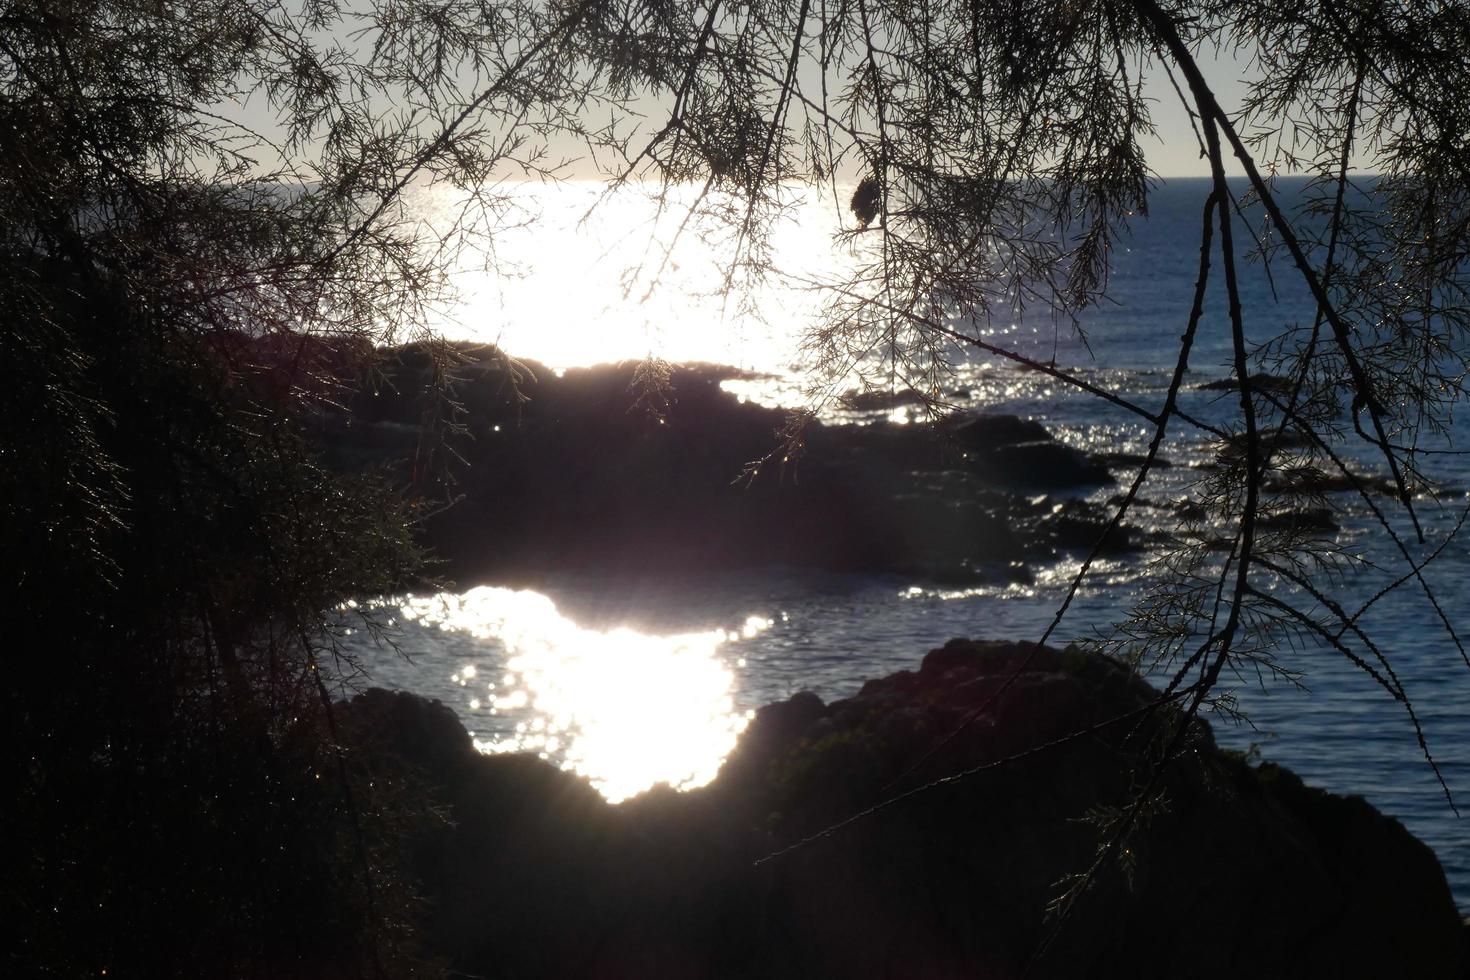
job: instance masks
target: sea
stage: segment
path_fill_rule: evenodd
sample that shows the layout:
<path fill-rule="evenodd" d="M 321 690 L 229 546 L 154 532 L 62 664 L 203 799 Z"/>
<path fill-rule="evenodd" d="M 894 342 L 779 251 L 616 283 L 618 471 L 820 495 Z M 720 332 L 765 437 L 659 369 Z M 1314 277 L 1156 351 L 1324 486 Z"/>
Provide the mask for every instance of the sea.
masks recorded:
<path fill-rule="evenodd" d="M 623 800 L 659 783 L 687 789 L 710 781 L 757 707 L 807 689 L 831 700 L 855 694 L 865 680 L 916 667 L 924 653 L 953 637 L 1038 640 L 1051 623 L 1083 556 L 1037 567 L 1032 583 L 959 587 L 889 575 L 841 575 L 791 568 L 711 569 L 698 576 L 605 580 L 571 567 L 545 577 L 534 590 L 484 586 L 454 593 L 382 597 L 345 611 L 343 644 L 363 668 L 353 683 L 411 690 L 452 706 L 484 752 L 530 751 L 587 777 L 611 801 Z M 768 239 L 777 275 L 734 268 L 729 230 L 680 220 L 695 191 L 680 188 L 662 198 L 632 186 L 609 195 L 596 185 L 571 183 L 510 189 L 502 222 L 456 259 L 454 300 L 441 308 L 438 329 L 448 337 L 490 341 L 556 369 L 646 357 L 731 364 L 750 373 L 726 384 L 735 397 L 791 407 L 814 406 L 828 421 L 923 423 L 910 406 L 858 413 L 840 406 L 843 376 L 814 380 L 806 338 L 824 299 L 819 284 L 855 262 L 843 187 L 792 192 Z M 1470 827 L 1455 808 L 1470 812 L 1470 667 L 1441 619 L 1470 634 L 1470 546 L 1451 535 L 1470 503 L 1470 469 L 1451 426 L 1435 445 L 1430 490 L 1417 501 L 1427 540 L 1420 545 L 1401 507 L 1382 504 L 1403 550 L 1384 534 L 1365 505 L 1350 494 L 1335 494 L 1336 546 L 1361 560 L 1314 574 L 1313 586 L 1352 610 L 1373 599 L 1359 622 L 1397 672 L 1425 739 L 1422 747 L 1406 707 L 1355 664 L 1325 644 L 1299 636 L 1275 652 L 1284 672 L 1244 670 L 1221 677 L 1227 708 L 1208 715 L 1219 743 L 1292 768 L 1310 785 L 1364 798 L 1403 823 L 1438 854 L 1461 912 L 1470 912 Z M 1035 304 L 957 324 L 1151 408 L 1162 405 L 1194 287 L 1206 180 L 1163 181 L 1112 248 L 1106 300 L 1063 322 Z M 966 409 L 1038 419 L 1067 444 L 1102 451 L 1142 452 L 1151 433 L 1146 420 L 993 356 L 953 349 L 951 385 Z M 1091 569 L 1050 642 L 1105 639 L 1160 587 L 1160 572 L 1144 555 L 1100 562 Z M 1235 394 L 1203 387 L 1231 375 L 1230 333 L 1218 261 L 1182 397 L 1185 410 L 1204 421 L 1226 424 L 1238 407 Z M 1242 265 L 1242 302 L 1249 341 L 1263 344 L 1292 324 L 1311 324 L 1311 298 L 1286 267 L 1253 260 Z M 1208 435 L 1179 425 L 1162 449 L 1171 466 L 1151 476 L 1140 497 L 1162 506 L 1186 499 L 1217 451 Z M 416 205 L 426 218 L 461 213 L 450 192 L 420 190 Z M 1234 226 L 1246 252 L 1265 228 L 1258 206 L 1244 204 Z M 1422 574 L 1434 601 L 1412 580 L 1376 599 L 1381 587 L 1445 544 Z M 1178 519 L 1158 505 L 1136 509 L 1130 521 L 1168 532 Z M 1362 446 L 1342 447 L 1365 472 L 1384 475 L 1384 466 Z M 1300 203 L 1306 185 L 1284 178 L 1278 192 L 1286 203 Z M 1306 602 L 1300 592 L 1276 582 L 1283 600 Z M 1110 487 L 1090 491 L 1098 501 L 1120 492 Z"/>

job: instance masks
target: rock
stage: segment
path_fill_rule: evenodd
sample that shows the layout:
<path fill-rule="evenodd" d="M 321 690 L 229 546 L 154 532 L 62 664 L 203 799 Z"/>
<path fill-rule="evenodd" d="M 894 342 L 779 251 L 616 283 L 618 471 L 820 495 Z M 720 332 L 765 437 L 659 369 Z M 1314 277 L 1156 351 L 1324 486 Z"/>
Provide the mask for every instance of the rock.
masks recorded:
<path fill-rule="evenodd" d="M 1032 420 L 1024 420 L 1012 415 L 978 414 L 962 417 L 945 428 L 946 434 L 962 452 L 987 454 L 1003 447 L 1026 443 L 1042 443 L 1050 440 L 1051 436 L 1041 424 Z"/>
<path fill-rule="evenodd" d="M 618 919 L 618 889 L 607 885 L 606 874 L 629 874 L 621 856 L 631 845 L 630 836 L 616 812 L 583 780 L 531 755 L 478 755 L 467 734 L 446 706 L 407 694 L 370 690 L 340 708 L 342 730 L 356 740 L 360 765 L 368 765 L 378 778 L 414 779 L 434 805 L 415 827 L 406 830 L 423 894 L 432 902 L 424 924 L 425 939 L 433 954 L 457 963 L 494 964 L 494 974 L 517 977 L 593 976 L 596 950 Z"/>
<path fill-rule="evenodd" d="M 845 393 L 840 400 L 844 407 L 857 411 L 887 411 L 897 408 L 922 405 L 924 401 L 923 396 L 913 389 L 903 389 L 896 391 L 866 391 L 856 390 Z"/>
<path fill-rule="evenodd" d="M 1265 374 L 1249 374 L 1249 381 L 1253 389 L 1277 396 L 1289 396 L 1295 384 L 1291 379 Z M 1195 390 L 1228 392 L 1239 391 L 1239 382 L 1235 376 L 1199 384 Z"/>
<path fill-rule="evenodd" d="M 766 758 L 784 754 L 800 735 L 806 732 L 825 715 L 825 706 L 819 697 L 812 692 L 803 691 L 785 701 L 768 704 L 757 710 L 751 735 L 741 741 L 741 753 L 747 757 Z"/>
<path fill-rule="evenodd" d="M 1140 551 L 1140 545 L 1135 541 L 1131 530 L 1127 525 L 1110 526 L 1113 514 L 1087 501 L 1068 498 L 1056 504 L 1035 522 L 1033 535 L 1057 551 L 1087 552 L 1096 546 L 1101 554 L 1117 555 Z"/>
<path fill-rule="evenodd" d="M 1047 932 L 1045 907 L 1063 876 L 1088 866 L 1098 829 L 1078 819 L 1099 807 L 1125 805 L 1149 724 L 1129 738 L 1138 718 L 1104 724 L 1149 705 L 1155 694 L 1125 667 L 1101 657 L 1022 644 L 952 642 L 927 656 L 917 674 L 869 684 L 857 698 L 828 705 L 821 739 L 798 739 L 788 756 L 767 766 L 765 783 L 710 787 L 707 793 L 761 800 L 757 809 L 774 813 L 772 849 L 800 841 L 880 800 L 944 774 L 1011 757 L 1010 763 L 937 788 L 780 859 L 771 873 L 786 936 L 799 937 L 761 969 L 772 976 L 1019 975 L 1062 977 L 1109 975 L 1175 977 L 1185 962 L 1190 976 L 1461 976 L 1465 967 L 1456 914 L 1440 869 L 1427 847 L 1362 801 L 1310 790 L 1275 766 L 1254 769 L 1214 747 L 1207 728 L 1197 724 L 1192 749 L 1166 778 L 1167 805 L 1127 845 L 1135 863 L 1129 876 L 1110 864 L 1039 960 L 1030 959 Z M 922 769 L 905 778 L 904 771 L 940 740 L 961 733 Z M 1094 736 L 1057 745 L 1069 732 L 1101 724 Z"/>
<path fill-rule="evenodd" d="M 1112 469 L 1138 470 L 1147 460 L 1146 454 L 1123 452 L 1106 452 L 1094 454 L 1097 462 Z M 1168 458 L 1161 456 L 1156 456 L 1150 467 L 1154 469 L 1165 469 L 1172 468 L 1173 464 Z"/>
<path fill-rule="evenodd" d="M 1209 512 L 1197 501 L 1185 499 L 1176 503 L 1175 508 L 1181 525 L 1204 522 L 1209 516 Z"/>
<path fill-rule="evenodd" d="M 1340 529 L 1333 512 L 1326 508 L 1306 508 L 1302 509 L 1263 514 L 1259 520 L 1260 527 L 1267 530 L 1278 531 L 1289 534 L 1302 534 L 1319 535 L 1335 533 Z"/>
<path fill-rule="evenodd" d="M 424 345 L 402 347 L 386 374 L 358 395 L 350 413 L 324 417 L 318 434 L 327 457 L 339 468 L 388 470 L 417 492 L 454 496 L 456 505 L 432 513 L 416 525 L 442 564 L 438 571 L 463 586 L 484 582 L 517 582 L 569 566 L 622 578 L 672 577 L 705 570 L 778 564 L 838 571 L 891 572 L 944 582 L 1027 581 L 1029 561 L 1053 557 L 1056 534 L 1034 532 L 1037 518 L 1014 493 L 1021 488 L 1073 489 L 1110 480 L 1106 466 L 1054 441 L 1040 423 L 1003 415 L 968 415 L 937 428 L 892 424 L 806 426 L 804 452 L 790 459 L 774 456 L 785 413 L 740 401 L 719 386 L 733 371 L 707 365 L 672 367 L 656 395 L 639 400 L 640 377 L 632 364 L 553 372 L 482 345 L 458 345 L 447 354 L 462 412 L 446 405 L 431 384 L 440 371 Z M 435 436 L 424 419 L 455 418 L 467 434 Z M 1020 514 L 1030 531 L 1012 529 Z"/>
<path fill-rule="evenodd" d="M 910 493 L 894 497 L 885 508 L 887 514 L 881 519 L 891 524 L 897 537 L 892 547 L 898 553 L 896 562 L 912 568 L 927 563 L 937 566 L 970 562 L 976 565 L 999 565 L 1023 560 L 1029 554 L 1003 517 L 968 499 L 937 498 L 927 493 Z"/>
<path fill-rule="evenodd" d="M 1083 452 L 1053 441 L 1022 443 L 1000 447 L 991 454 L 989 461 L 993 467 L 992 476 L 996 482 L 1006 485 L 1027 488 L 1069 488 L 1112 484 L 1114 480 L 1107 467 L 1091 459 Z"/>
<path fill-rule="evenodd" d="M 436 700 L 428 700 L 406 692 L 392 692 L 375 688 L 361 693 L 349 704 L 339 724 L 347 741 L 370 752 L 386 754 L 418 771 L 437 774 L 452 783 L 460 768 L 479 758 L 468 734 L 451 708 Z"/>
<path fill-rule="evenodd" d="M 1309 496 L 1319 496 L 1331 493 L 1357 492 L 1359 488 L 1369 493 L 1390 495 L 1396 493 L 1396 487 L 1391 479 L 1375 475 L 1356 473 L 1350 475 L 1339 470 L 1329 471 L 1310 465 L 1298 465 L 1277 470 L 1268 475 L 1267 484 L 1274 492 Z"/>
<path fill-rule="evenodd" d="M 1124 664 L 1080 650 L 957 640 L 926 655 L 918 669 L 867 682 L 857 696 L 825 704 L 809 692 L 760 710 L 713 784 L 691 793 L 653 792 L 613 808 L 580 781 L 530 757 L 465 758 L 465 736 L 450 731 L 441 706 L 411 708 L 377 692 L 359 699 L 343 715 L 365 712 L 377 753 L 400 751 L 445 800 L 451 820 L 427 825 L 419 847 L 433 954 L 447 956 L 456 970 L 479 975 L 734 978 L 945 976 L 1021 977 L 1383 977 L 1464 980 L 1466 933 L 1432 852 L 1362 800 L 1313 790 L 1279 766 L 1254 766 L 1215 747 L 1207 724 L 1192 722 L 1183 753 L 1156 784 L 1161 794 L 1121 843 L 1122 861 L 1108 860 L 1054 935 L 1047 909 L 1065 878 L 1091 866 L 1110 814 L 1124 813 L 1145 774 L 1151 743 L 1178 720 L 1177 708 L 1149 709 L 1157 694 Z M 911 789 L 902 802 L 852 818 Z"/>

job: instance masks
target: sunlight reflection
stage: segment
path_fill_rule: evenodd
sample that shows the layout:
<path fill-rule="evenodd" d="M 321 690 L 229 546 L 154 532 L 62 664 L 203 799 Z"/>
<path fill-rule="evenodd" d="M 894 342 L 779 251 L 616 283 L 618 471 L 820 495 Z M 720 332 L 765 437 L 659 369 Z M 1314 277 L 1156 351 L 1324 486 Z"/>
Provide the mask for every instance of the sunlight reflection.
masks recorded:
<path fill-rule="evenodd" d="M 635 358 L 652 352 L 671 361 L 705 361 L 781 373 L 798 357 L 802 335 L 820 303 L 820 295 L 759 276 L 745 263 L 733 261 L 737 240 L 750 245 L 727 220 L 699 216 L 685 224 L 685 214 L 701 195 L 698 185 L 673 185 L 662 205 L 634 185 L 606 197 L 601 183 L 571 181 L 553 186 L 533 183 L 509 190 L 512 208 L 523 220 L 495 225 L 486 250 L 465 250 L 452 270 L 457 300 L 440 311 L 439 333 L 488 341 L 555 369 Z M 852 261 L 845 251 L 832 244 L 839 213 L 830 200 L 810 190 L 793 188 L 783 195 L 788 210 L 769 229 L 771 263 L 788 274 L 822 278 Z M 445 187 L 422 188 L 419 209 L 432 226 L 451 222 L 464 211 L 464 194 Z M 738 201 L 710 197 L 704 206 L 727 216 L 744 211 Z M 764 298 L 757 309 L 749 303 L 746 287 L 777 291 L 779 303 Z"/>
<path fill-rule="evenodd" d="M 773 619 L 750 615 L 740 628 L 654 637 L 624 627 L 603 632 L 581 628 L 560 614 L 551 600 L 538 593 L 481 586 L 466 593 L 406 598 L 402 607 L 403 618 L 504 645 L 507 658 L 500 682 L 478 682 L 475 664 L 460 665 L 450 682 L 484 691 L 468 702 L 471 710 L 527 713 L 506 733 L 474 741 L 482 753 L 534 751 L 588 778 L 602 794 L 615 803 L 661 782 L 684 790 L 710 782 L 748 722 L 748 714 L 734 710 L 734 676 L 720 654 L 722 645 L 752 638 L 774 625 Z"/>
<path fill-rule="evenodd" d="M 897 596 L 906 600 L 935 599 L 947 602 L 980 598 L 1026 599 L 1059 594 L 1069 586 L 1082 567 L 1082 558 L 1068 557 L 1049 564 L 1034 566 L 1031 582 L 986 583 L 960 588 L 927 587 L 914 584 L 900 591 Z M 1138 563 L 1122 560 L 1098 558 L 1092 562 L 1081 592 L 1087 594 L 1102 590 L 1128 587 L 1142 580 L 1145 573 Z"/>

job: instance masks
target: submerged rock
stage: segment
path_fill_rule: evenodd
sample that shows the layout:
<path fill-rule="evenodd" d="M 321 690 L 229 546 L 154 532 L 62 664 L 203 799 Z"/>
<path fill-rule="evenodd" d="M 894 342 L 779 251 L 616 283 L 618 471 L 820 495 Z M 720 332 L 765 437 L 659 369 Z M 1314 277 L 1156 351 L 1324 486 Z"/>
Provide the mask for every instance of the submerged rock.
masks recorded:
<path fill-rule="evenodd" d="M 1276 470 L 1267 478 L 1267 486 L 1274 492 L 1285 495 L 1310 496 L 1320 497 L 1325 494 L 1366 492 L 1384 495 L 1394 494 L 1397 490 L 1395 483 L 1389 478 L 1375 475 L 1339 471 L 1326 471 L 1313 465 L 1299 465 Z"/>
<path fill-rule="evenodd" d="M 1047 912 L 1071 875 L 1086 872 L 1148 778 L 1157 738 L 1181 717 L 1124 665 L 1102 656 L 1021 644 L 954 641 L 926 656 L 917 669 L 868 682 L 857 696 L 826 704 L 809 692 L 761 709 L 713 784 L 685 795 L 659 790 L 616 807 L 601 803 L 584 783 L 530 757 L 473 757 L 466 735 L 417 698 L 371 692 L 343 713 L 367 718 L 377 755 L 409 759 L 448 804 L 448 820 L 423 830 L 420 865 L 436 949 L 466 973 L 523 977 L 1219 977 L 1412 977 L 1463 980 L 1467 966 L 1464 930 L 1433 852 L 1363 800 L 1316 791 L 1276 765 L 1254 766 L 1216 747 L 1204 722 L 1190 722 L 1181 754 L 1153 785 L 1150 802 L 1061 921 Z"/>
<path fill-rule="evenodd" d="M 1289 395 L 1295 386 L 1293 379 L 1261 373 L 1248 375 L 1250 387 L 1255 390 L 1278 396 Z M 1233 392 L 1239 390 L 1239 381 L 1237 377 L 1232 376 L 1195 385 L 1197 391 L 1207 391 Z"/>

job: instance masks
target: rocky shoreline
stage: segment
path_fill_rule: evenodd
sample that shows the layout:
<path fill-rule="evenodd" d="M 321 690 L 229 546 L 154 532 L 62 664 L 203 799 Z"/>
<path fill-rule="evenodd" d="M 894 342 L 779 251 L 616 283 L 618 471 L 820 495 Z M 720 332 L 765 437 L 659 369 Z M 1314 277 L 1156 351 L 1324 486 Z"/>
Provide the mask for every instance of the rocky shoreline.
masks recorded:
<path fill-rule="evenodd" d="M 1362 800 L 1313 790 L 1279 766 L 1254 765 L 1215 746 L 1207 724 L 1193 723 L 1186 752 L 1165 770 L 1154 801 L 1056 931 L 1048 909 L 1068 877 L 1089 868 L 1108 827 L 1136 793 L 1169 707 L 1150 709 L 1158 695 L 1124 665 L 1098 654 L 958 639 L 924 657 L 919 669 L 868 682 L 857 696 L 827 704 L 808 692 L 760 710 L 712 785 L 684 794 L 659 789 L 617 806 L 606 804 L 585 782 L 531 756 L 478 756 L 451 709 L 411 694 L 371 690 L 341 709 L 344 734 L 382 778 L 406 779 L 444 810 L 410 832 L 433 952 L 467 974 L 525 977 L 721 977 L 1411 977 L 1463 980 L 1470 972 L 1466 933 L 1430 848 Z M 792 851 L 782 850 L 899 793 L 966 771 Z"/>
<path fill-rule="evenodd" d="M 720 386 L 737 371 L 705 365 L 674 366 L 653 399 L 643 396 L 633 363 L 567 370 L 561 377 L 539 365 L 510 361 L 492 346 L 457 346 L 455 409 L 436 399 L 432 382 L 439 369 L 422 348 L 402 348 L 342 413 L 324 417 L 319 439 L 335 467 L 391 470 L 399 482 L 419 488 L 436 479 L 454 504 L 421 521 L 422 539 L 440 560 L 444 575 L 461 586 L 520 580 L 567 568 L 640 576 L 777 564 L 834 571 L 893 572 L 937 582 L 1027 581 L 1034 565 L 1102 543 L 1107 554 L 1135 553 L 1143 532 L 1125 525 L 1104 534 L 1112 514 L 1081 495 L 1114 482 L 1113 471 L 1137 460 L 1090 454 L 1060 443 L 1039 423 L 1005 415 L 965 414 L 939 429 L 877 421 L 865 425 L 807 423 L 800 458 L 783 457 L 781 434 L 789 427 L 789 413 L 744 402 Z"/>
<path fill-rule="evenodd" d="M 585 782 L 533 756 L 479 756 L 451 709 L 409 694 L 371 690 L 343 708 L 343 733 L 374 774 L 417 788 L 436 816 L 408 830 L 431 954 L 464 974 L 533 977 L 805 978 L 812 977 L 1470 977 L 1466 935 L 1434 853 L 1364 801 L 1308 788 L 1290 772 L 1218 749 L 1206 723 L 1192 723 L 1187 751 L 1166 769 L 1141 817 L 1125 817 L 1158 750 L 1158 732 L 1174 710 L 1124 665 L 1095 654 L 956 640 L 924 657 L 919 669 L 868 682 L 857 696 L 827 704 L 807 692 L 761 710 L 712 785 L 684 794 L 661 789 L 612 807 Z M 398 483 L 455 502 L 418 522 L 421 539 L 457 586 L 525 581 L 568 568 L 633 579 L 762 565 L 901 574 L 943 583 L 1028 581 L 1033 567 L 1093 548 L 1125 556 L 1151 543 L 1137 526 L 1107 530 L 1110 511 L 1085 496 L 1138 464 L 1137 457 L 1087 453 L 1059 443 L 1040 423 L 1003 415 L 963 413 L 937 429 L 875 421 L 858 426 L 807 422 L 800 452 L 780 453 L 788 413 L 741 401 L 721 386 L 734 372 L 702 364 L 673 367 L 648 393 L 632 364 L 555 372 L 507 359 L 493 347 L 457 346 L 453 404 L 435 394 L 440 363 L 415 346 L 400 349 L 381 376 L 320 422 L 320 446 L 338 469 L 387 471 Z M 1072 876 L 1087 870 L 1121 818 L 1129 827 L 1060 925 L 1050 910 Z M 848 824 L 847 819 L 909 790 L 904 801 Z"/>

